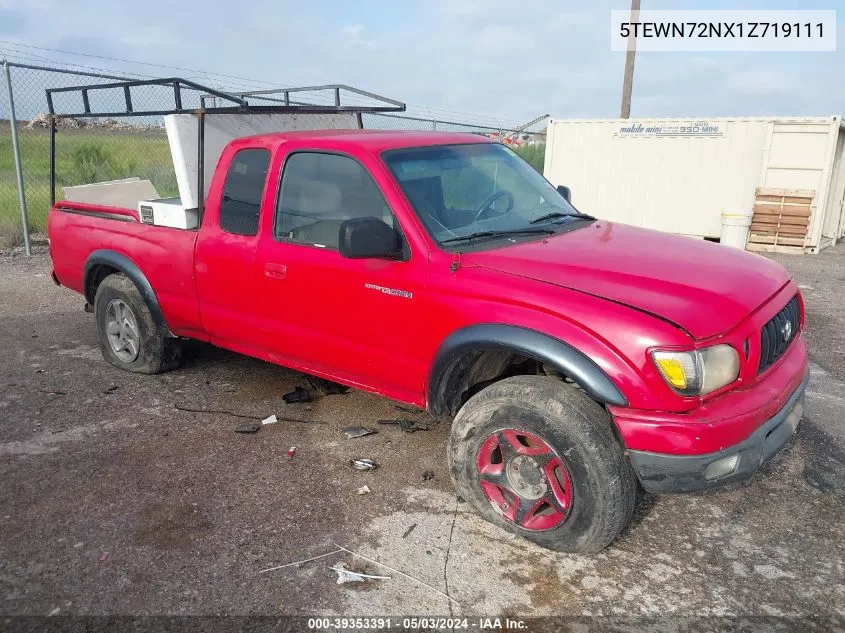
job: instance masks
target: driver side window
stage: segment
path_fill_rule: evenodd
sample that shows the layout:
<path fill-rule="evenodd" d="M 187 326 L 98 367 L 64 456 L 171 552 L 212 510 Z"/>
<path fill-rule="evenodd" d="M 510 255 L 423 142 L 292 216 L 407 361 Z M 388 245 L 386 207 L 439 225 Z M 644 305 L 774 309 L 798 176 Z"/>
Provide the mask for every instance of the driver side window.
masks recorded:
<path fill-rule="evenodd" d="M 376 217 L 395 227 L 392 213 L 369 173 L 356 161 L 343 155 L 313 152 L 297 152 L 287 158 L 284 168 L 277 202 L 274 232 L 276 238 L 319 247 L 337 250 L 341 223 L 347 220 L 362 217 Z"/>

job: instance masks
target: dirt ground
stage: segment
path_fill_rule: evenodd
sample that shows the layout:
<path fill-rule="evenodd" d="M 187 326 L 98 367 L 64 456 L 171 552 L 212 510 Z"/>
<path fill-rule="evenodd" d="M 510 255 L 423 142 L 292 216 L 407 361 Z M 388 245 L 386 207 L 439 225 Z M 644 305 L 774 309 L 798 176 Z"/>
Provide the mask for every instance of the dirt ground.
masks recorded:
<path fill-rule="evenodd" d="M 634 523 L 611 548 L 593 557 L 552 553 L 514 538 L 485 523 L 453 495 L 444 463 L 448 424 L 413 433 L 375 423 L 385 417 L 431 422 L 426 415 L 361 392 L 320 397 L 311 404 L 283 404 L 281 395 L 307 380 L 298 373 L 199 344 L 189 346 L 183 369 L 160 376 L 137 376 L 113 369 L 100 357 L 92 315 L 84 313 L 82 297 L 51 283 L 49 256 L 0 256 L 0 623 L 15 628 L 8 616 L 125 615 L 478 615 L 675 618 L 709 616 L 771 616 L 768 622 L 812 628 L 808 616 L 845 619 L 845 244 L 816 256 L 776 257 L 793 273 L 805 293 L 813 372 L 805 418 L 792 445 L 747 484 L 722 492 L 676 496 L 641 496 Z M 338 564 L 391 579 L 339 586 L 330 566 Z M 251 435 L 234 434 L 234 427 L 272 413 L 289 418 Z M 376 435 L 348 440 L 341 429 L 362 424 L 379 429 Z M 352 470 L 349 459 L 371 457 L 381 466 L 371 473 Z M 263 573 L 265 569 L 334 552 L 318 560 Z M 345 552 L 342 547 L 389 566 L 392 571 Z M 201 414 L 176 407 L 216 411 Z M 366 484 L 370 494 L 355 493 Z"/>

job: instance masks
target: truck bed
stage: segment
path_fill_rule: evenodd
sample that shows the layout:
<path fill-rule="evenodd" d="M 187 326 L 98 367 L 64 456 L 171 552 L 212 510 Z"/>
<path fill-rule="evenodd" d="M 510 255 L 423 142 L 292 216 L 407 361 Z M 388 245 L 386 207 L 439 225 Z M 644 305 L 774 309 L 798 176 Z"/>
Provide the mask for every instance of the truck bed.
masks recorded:
<path fill-rule="evenodd" d="M 56 278 L 61 284 L 85 295 L 84 278 L 87 259 L 98 249 L 108 249 L 125 256 L 141 268 L 154 289 L 167 323 L 173 334 L 207 340 L 200 321 L 196 286 L 194 276 L 194 249 L 198 232 L 140 223 L 138 212 L 131 209 L 61 201 L 50 211 L 48 219 L 48 233 L 52 238 L 50 247 Z"/>

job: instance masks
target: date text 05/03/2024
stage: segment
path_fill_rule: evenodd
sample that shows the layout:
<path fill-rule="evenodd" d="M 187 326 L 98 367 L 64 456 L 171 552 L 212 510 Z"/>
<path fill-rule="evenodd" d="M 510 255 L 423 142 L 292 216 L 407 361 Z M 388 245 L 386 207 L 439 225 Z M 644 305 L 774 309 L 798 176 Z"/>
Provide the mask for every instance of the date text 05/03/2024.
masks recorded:
<path fill-rule="evenodd" d="M 493 617 L 465 618 L 409 617 L 402 618 L 386 617 L 369 617 L 367 618 L 309 618 L 308 623 L 308 628 L 314 630 L 402 630 L 410 631 L 425 630 L 524 630 L 528 627 L 525 621 L 517 619 Z"/>

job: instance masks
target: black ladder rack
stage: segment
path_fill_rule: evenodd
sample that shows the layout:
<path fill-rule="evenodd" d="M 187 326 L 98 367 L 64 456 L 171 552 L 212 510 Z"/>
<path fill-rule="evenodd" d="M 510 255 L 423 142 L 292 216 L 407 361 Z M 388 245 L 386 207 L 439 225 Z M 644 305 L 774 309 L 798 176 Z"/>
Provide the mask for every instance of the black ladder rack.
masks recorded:
<path fill-rule="evenodd" d="M 198 116 L 198 188 L 197 192 L 198 212 L 201 224 L 204 205 L 204 172 L 205 116 L 223 114 L 297 113 L 308 114 L 331 113 L 358 113 L 358 127 L 362 127 L 361 114 L 367 113 L 404 112 L 407 106 L 402 102 L 342 84 L 285 88 L 235 93 L 211 88 L 192 81 L 174 77 L 168 78 L 130 80 L 107 83 L 46 89 L 46 95 L 50 121 L 50 174 L 51 206 L 55 204 L 56 173 L 55 166 L 56 120 L 64 118 L 109 118 L 158 116 L 177 114 L 192 114 Z M 174 108 L 137 109 L 137 100 L 133 103 L 133 87 L 162 87 L 172 91 Z M 116 92 L 122 97 L 123 109 L 114 111 L 100 111 L 92 107 L 92 98 L 109 92 Z M 79 94 L 82 104 L 82 112 L 57 112 L 55 94 Z M 330 94 L 331 104 L 307 102 L 308 94 Z M 364 105 L 343 103 L 351 95 L 369 100 L 371 104 Z M 194 94 L 199 107 L 185 107 L 186 93 Z M 213 107 L 206 107 L 206 100 L 214 99 Z M 290 99 L 295 93 L 297 100 Z M 226 105 L 217 105 L 218 100 Z"/>

